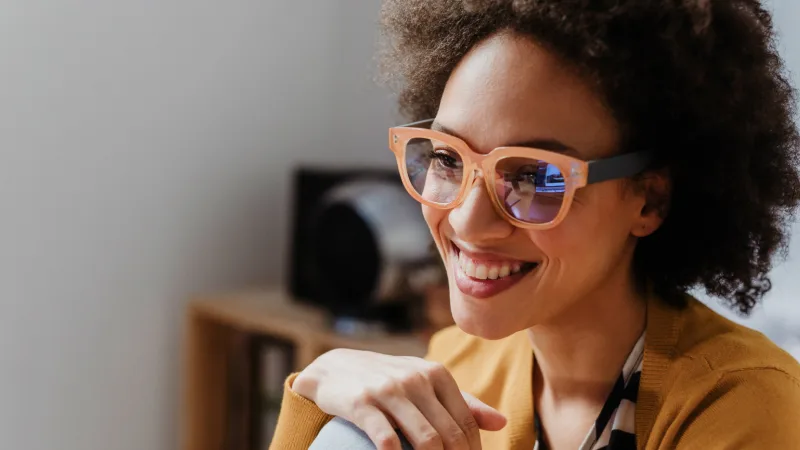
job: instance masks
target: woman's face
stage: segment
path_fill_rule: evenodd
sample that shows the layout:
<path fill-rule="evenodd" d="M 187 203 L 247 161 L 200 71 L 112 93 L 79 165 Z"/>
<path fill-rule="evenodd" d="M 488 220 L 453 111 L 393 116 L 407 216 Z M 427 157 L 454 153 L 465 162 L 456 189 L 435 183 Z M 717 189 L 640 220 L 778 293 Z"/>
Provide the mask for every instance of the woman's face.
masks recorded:
<path fill-rule="evenodd" d="M 476 179 L 463 203 L 450 211 L 423 207 L 423 212 L 447 268 L 450 289 L 451 307 L 455 321 L 466 332 L 489 339 L 501 338 L 538 324 L 554 324 L 599 306 L 598 298 L 631 289 L 630 265 L 636 238 L 652 231 L 659 225 L 643 213 L 644 197 L 619 180 L 597 183 L 578 190 L 569 213 L 559 225 L 552 229 L 535 231 L 516 228 L 496 213 L 482 179 Z M 530 39 L 505 33 L 491 37 L 471 50 L 457 66 L 447 83 L 434 125 L 458 135 L 478 153 L 487 153 L 498 147 L 534 141 L 548 142 L 550 147 L 585 160 L 609 157 L 617 152 L 620 139 L 618 125 L 595 93 L 567 66 Z M 496 280 L 479 280 L 466 274 L 469 263 L 477 267 L 524 267 L 521 273 Z"/>

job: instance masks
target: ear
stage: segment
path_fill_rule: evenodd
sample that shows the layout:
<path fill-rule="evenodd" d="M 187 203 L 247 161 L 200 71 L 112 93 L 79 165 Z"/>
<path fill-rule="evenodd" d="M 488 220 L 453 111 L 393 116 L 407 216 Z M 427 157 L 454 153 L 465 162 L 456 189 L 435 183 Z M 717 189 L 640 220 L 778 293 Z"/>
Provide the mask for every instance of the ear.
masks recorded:
<path fill-rule="evenodd" d="M 661 226 L 669 211 L 671 192 L 671 179 L 667 170 L 647 171 L 633 181 L 635 193 L 640 200 L 635 217 L 632 222 L 631 235 L 641 238 L 653 233 Z"/>

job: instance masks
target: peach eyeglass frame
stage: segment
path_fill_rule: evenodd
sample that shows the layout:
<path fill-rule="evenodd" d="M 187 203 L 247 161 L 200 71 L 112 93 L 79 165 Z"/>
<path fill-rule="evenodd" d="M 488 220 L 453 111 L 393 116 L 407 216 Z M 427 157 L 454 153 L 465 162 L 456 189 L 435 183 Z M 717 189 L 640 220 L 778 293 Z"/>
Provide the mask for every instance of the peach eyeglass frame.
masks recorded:
<path fill-rule="evenodd" d="M 548 229 L 557 226 L 569 212 L 576 190 L 587 185 L 604 181 L 632 176 L 645 170 L 652 159 L 652 153 L 648 151 L 634 152 L 591 161 L 585 161 L 556 152 L 526 147 L 499 147 L 486 154 L 480 154 L 471 149 L 463 140 L 445 133 L 425 128 L 419 128 L 420 124 L 430 126 L 435 119 L 428 119 L 389 129 L 389 147 L 395 155 L 403 184 L 410 195 L 420 203 L 438 209 L 452 209 L 464 201 L 469 191 L 466 187 L 473 184 L 478 171 L 482 172 L 488 193 L 497 212 L 515 226 L 527 229 Z M 496 165 L 500 160 L 514 157 L 533 159 L 546 162 L 557 167 L 565 178 L 565 189 L 559 213 L 550 221 L 545 223 L 532 223 L 519 220 L 506 211 L 493 185 L 494 178 L 484 175 L 494 173 Z M 416 138 L 428 139 L 444 143 L 459 153 L 462 159 L 464 175 L 458 196 L 450 203 L 445 204 L 428 201 L 418 193 L 409 179 L 405 161 L 406 148 L 409 141 Z"/>

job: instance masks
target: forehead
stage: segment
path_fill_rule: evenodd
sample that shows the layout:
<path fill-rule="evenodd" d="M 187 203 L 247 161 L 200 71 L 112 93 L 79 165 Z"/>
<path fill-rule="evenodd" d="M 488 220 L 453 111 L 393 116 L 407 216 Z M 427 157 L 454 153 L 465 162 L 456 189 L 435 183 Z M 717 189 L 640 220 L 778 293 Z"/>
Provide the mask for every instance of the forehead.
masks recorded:
<path fill-rule="evenodd" d="M 601 157 L 614 153 L 618 143 L 618 128 L 613 117 L 591 87 L 578 76 L 573 69 L 531 39 L 508 33 L 502 33 L 491 37 L 475 46 L 459 63 L 447 82 L 437 116 L 437 122 L 457 132 L 477 151 L 486 152 L 509 143 L 551 139 L 559 141 L 588 157 Z"/>

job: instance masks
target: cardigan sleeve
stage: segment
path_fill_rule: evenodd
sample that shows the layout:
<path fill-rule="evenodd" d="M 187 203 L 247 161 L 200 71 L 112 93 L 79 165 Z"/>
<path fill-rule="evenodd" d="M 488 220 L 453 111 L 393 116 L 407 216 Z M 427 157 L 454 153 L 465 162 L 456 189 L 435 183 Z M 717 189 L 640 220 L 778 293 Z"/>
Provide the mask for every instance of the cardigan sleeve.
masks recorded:
<path fill-rule="evenodd" d="M 704 448 L 727 449 L 775 449 L 796 448 L 800 443 L 800 379 L 777 368 L 753 368 L 734 371 L 721 374 L 705 395 L 690 411 L 683 411 L 676 416 L 678 425 L 674 429 L 674 433 L 665 433 L 673 439 L 661 443 L 659 448 L 684 450 Z"/>
<path fill-rule="evenodd" d="M 270 445 L 269 450 L 307 450 L 325 424 L 329 422 L 333 417 L 325 413 L 313 402 L 301 396 L 292 390 L 292 384 L 298 373 L 289 376 L 284 385 L 284 392 L 279 417 L 274 436 Z"/>

